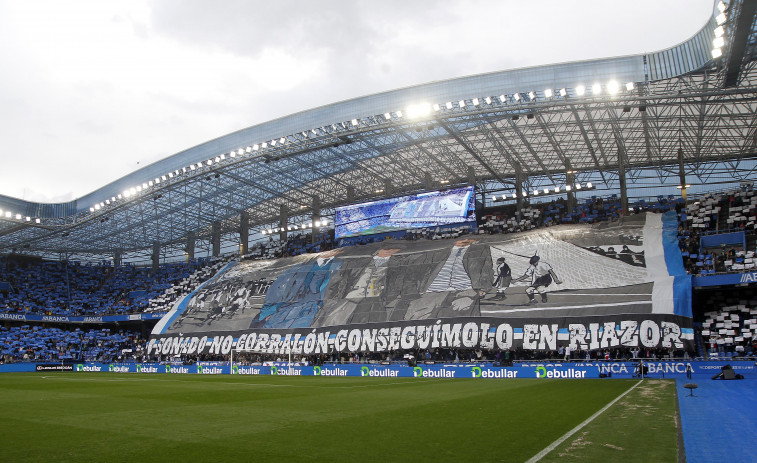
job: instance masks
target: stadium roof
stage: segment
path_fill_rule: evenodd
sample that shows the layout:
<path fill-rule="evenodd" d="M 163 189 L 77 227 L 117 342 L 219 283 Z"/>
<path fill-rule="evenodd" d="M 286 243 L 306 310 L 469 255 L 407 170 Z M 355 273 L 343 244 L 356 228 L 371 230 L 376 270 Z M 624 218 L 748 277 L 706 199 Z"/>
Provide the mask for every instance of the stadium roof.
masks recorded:
<path fill-rule="evenodd" d="M 0 196 L 0 253 L 16 252 L 49 257 L 65 256 L 88 259 L 150 255 L 158 247 L 163 257 L 182 256 L 188 239 L 197 240 L 199 248 L 209 248 L 213 229 L 231 237 L 247 222 L 252 232 L 278 225 L 282 209 L 294 221 L 305 222 L 315 207 L 326 214 L 335 207 L 359 201 L 474 182 L 484 204 L 490 206 L 492 195 L 511 195 L 519 181 L 525 191 L 591 180 L 601 189 L 617 191 L 621 171 L 630 187 L 651 184 L 673 188 L 680 183 L 679 166 L 684 165 L 688 182 L 704 184 L 731 183 L 754 178 L 756 133 L 755 0 L 734 0 L 715 9 L 711 20 L 692 38 L 666 50 L 650 53 L 497 72 L 419 85 L 331 104 L 257 125 L 190 148 L 135 172 L 67 204 L 41 204 Z"/>

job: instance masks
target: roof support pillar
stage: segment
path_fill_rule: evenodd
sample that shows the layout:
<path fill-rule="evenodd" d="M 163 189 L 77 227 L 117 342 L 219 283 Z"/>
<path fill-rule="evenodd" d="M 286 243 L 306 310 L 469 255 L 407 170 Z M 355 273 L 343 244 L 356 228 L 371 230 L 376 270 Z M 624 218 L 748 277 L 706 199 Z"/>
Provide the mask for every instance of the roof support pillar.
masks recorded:
<path fill-rule="evenodd" d="M 280 205 L 280 209 L 279 228 L 280 230 L 279 235 L 281 243 L 285 243 L 287 239 L 288 210 L 286 205 Z"/>
<path fill-rule="evenodd" d="M 248 254 L 249 250 L 249 225 L 250 217 L 248 211 L 243 211 L 240 215 L 240 227 L 239 231 L 240 239 L 240 254 L 244 255 Z"/>
<path fill-rule="evenodd" d="M 679 167 L 679 175 L 681 194 L 682 199 L 686 202 L 687 198 L 687 186 L 684 165 L 683 151 L 680 147 L 677 152 Z"/>
<path fill-rule="evenodd" d="M 425 172 L 424 177 L 424 187 L 426 191 L 429 191 L 433 190 L 433 183 L 431 175 L 429 172 Z"/>
<path fill-rule="evenodd" d="M 628 210 L 628 201 L 625 168 L 624 155 L 623 151 L 619 149 L 618 156 L 618 173 L 620 193 L 620 197 L 621 209 L 624 215 Z"/>
<path fill-rule="evenodd" d="M 186 242 L 185 252 L 187 261 L 194 259 L 195 255 L 195 251 L 196 239 L 194 231 L 187 233 Z"/>
<path fill-rule="evenodd" d="M 387 197 L 392 197 L 393 195 L 393 186 L 391 180 L 385 178 L 384 183 L 384 195 Z"/>
<path fill-rule="evenodd" d="M 312 224 L 311 229 L 311 243 L 314 244 L 317 242 L 317 237 L 316 226 L 315 224 L 321 220 L 321 204 L 320 197 L 313 195 L 312 198 L 312 213 L 311 220 Z"/>
<path fill-rule="evenodd" d="M 215 257 L 221 256 L 220 255 L 221 228 L 220 222 L 213 222 L 211 232 L 212 256 Z"/>
<path fill-rule="evenodd" d="M 576 198 L 573 189 L 575 185 L 576 173 L 572 168 L 570 163 L 566 158 L 566 186 L 570 186 L 571 189 L 567 191 L 567 210 L 566 212 L 570 213 L 575 209 L 576 205 Z"/>
<path fill-rule="evenodd" d="M 152 267 L 153 271 L 157 271 L 159 269 L 160 261 L 160 243 L 156 241 L 153 243 L 152 258 Z"/>
<path fill-rule="evenodd" d="M 515 186 L 516 200 L 516 219 L 519 223 L 522 218 L 522 211 L 524 203 L 523 190 L 524 176 L 521 168 L 519 164 L 515 163 L 514 165 L 516 176 Z"/>
<path fill-rule="evenodd" d="M 476 182 L 476 177 L 475 170 L 472 166 L 468 166 L 468 182 L 471 186 L 475 186 Z"/>

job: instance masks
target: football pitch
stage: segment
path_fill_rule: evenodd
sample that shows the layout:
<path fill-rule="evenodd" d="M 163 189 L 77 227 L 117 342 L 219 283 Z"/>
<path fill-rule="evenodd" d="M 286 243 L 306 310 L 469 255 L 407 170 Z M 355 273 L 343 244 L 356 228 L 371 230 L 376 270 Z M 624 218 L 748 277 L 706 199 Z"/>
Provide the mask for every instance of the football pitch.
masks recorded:
<path fill-rule="evenodd" d="M 36 374 L 13 373 L 0 375 L 0 461 L 15 462 L 151 462 L 313 461 L 344 462 L 427 461 L 526 462 L 539 455 L 539 461 L 678 461 L 678 427 L 675 382 L 662 380 L 557 380 L 535 379 L 496 380 L 466 379 L 289 377 L 281 376 L 139 375 L 135 374 L 62 373 Z"/>

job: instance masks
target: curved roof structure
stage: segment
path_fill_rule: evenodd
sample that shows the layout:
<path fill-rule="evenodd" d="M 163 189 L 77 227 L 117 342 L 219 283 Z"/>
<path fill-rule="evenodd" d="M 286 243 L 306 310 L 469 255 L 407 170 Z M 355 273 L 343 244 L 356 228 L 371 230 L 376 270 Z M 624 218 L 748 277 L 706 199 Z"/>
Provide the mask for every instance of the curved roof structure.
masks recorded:
<path fill-rule="evenodd" d="M 304 220 L 314 210 L 326 211 L 356 201 L 473 182 L 486 206 L 495 196 L 574 182 L 592 181 L 600 188 L 616 191 L 620 182 L 680 185 L 680 168 L 696 183 L 734 182 L 754 178 L 757 74 L 755 67 L 755 1 L 734 0 L 720 8 L 693 38 L 668 49 L 652 53 L 505 71 L 429 83 L 335 103 L 257 125 L 196 146 L 143 168 L 68 204 L 38 204 L 0 196 L 0 254 L 16 251 L 34 255 L 91 258 L 148 255 L 158 248 L 164 257 L 182 255 L 188 238 L 209 244 L 211 233 L 238 234 L 241 228 L 256 231 L 278 224 L 282 210 L 293 220 Z M 720 47 L 713 51 L 713 39 L 723 37 Z"/>

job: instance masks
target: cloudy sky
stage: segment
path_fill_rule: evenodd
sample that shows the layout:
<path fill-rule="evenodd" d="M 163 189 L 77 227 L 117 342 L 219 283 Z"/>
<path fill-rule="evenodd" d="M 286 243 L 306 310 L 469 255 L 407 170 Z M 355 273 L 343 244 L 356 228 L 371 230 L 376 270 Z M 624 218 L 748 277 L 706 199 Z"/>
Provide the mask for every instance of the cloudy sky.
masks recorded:
<path fill-rule="evenodd" d="M 715 3 L 711 0 L 657 0 L 613 1 L 541 0 L 341 1 L 164 0 L 156 1 L 130 0 L 0 0 L 0 194 L 39 202 L 60 202 L 77 198 L 146 165 L 200 143 L 261 122 L 328 103 L 415 84 L 473 74 L 545 64 L 656 51 L 688 39 L 706 23 Z"/>

